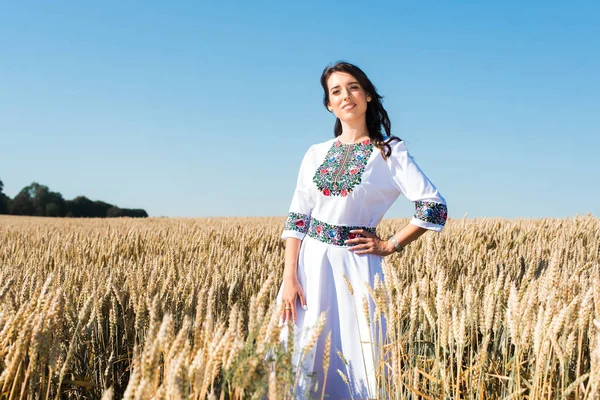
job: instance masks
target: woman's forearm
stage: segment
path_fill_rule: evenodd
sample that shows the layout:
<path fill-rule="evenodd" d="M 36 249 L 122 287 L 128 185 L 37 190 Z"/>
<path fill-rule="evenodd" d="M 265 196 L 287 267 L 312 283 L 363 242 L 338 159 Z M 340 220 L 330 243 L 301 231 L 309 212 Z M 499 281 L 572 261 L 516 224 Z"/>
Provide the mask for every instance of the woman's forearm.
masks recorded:
<path fill-rule="evenodd" d="M 298 259 L 299 251 L 301 246 L 302 240 L 292 237 L 286 238 L 285 257 L 285 264 L 283 276 L 284 279 L 289 278 L 297 279 L 297 271 Z"/>
<path fill-rule="evenodd" d="M 429 230 L 409 223 L 399 231 L 393 235 L 401 246 L 406 246 L 410 243 L 417 239 L 426 232 Z M 388 238 L 387 244 L 391 252 L 395 251 L 393 243 Z"/>

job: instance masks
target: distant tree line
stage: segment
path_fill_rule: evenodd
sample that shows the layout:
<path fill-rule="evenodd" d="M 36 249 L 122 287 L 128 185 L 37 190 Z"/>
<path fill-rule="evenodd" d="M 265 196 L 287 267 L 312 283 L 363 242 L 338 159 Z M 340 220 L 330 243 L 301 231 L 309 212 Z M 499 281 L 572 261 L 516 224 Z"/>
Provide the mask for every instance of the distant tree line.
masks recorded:
<path fill-rule="evenodd" d="M 54 217 L 94 217 L 98 218 L 129 217 L 144 218 L 149 216 L 144 209 L 134 209 L 120 208 L 114 205 L 101 201 L 93 201 L 83 196 L 79 196 L 72 200 L 65 200 L 60 193 L 50 191 L 48 187 L 35 182 L 24 188 L 12 199 L 3 193 L 3 184 L 0 179 L 0 214 Z"/>

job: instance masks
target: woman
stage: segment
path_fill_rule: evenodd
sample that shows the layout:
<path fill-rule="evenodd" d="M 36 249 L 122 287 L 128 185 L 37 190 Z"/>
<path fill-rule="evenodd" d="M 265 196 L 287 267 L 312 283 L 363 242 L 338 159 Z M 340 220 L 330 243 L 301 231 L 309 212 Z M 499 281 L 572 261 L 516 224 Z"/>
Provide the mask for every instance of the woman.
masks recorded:
<path fill-rule="evenodd" d="M 379 343 L 374 343 L 376 336 L 373 311 L 368 322 L 363 311 L 363 297 L 368 297 L 370 310 L 375 309 L 364 282 L 373 287 L 376 273 L 383 279 L 382 258 L 400 250 L 428 230 L 441 232 L 447 217 L 446 201 L 410 156 L 403 141 L 391 135 L 389 118 L 381 103 L 382 98 L 362 70 L 350 63 L 340 62 L 324 69 L 321 78 L 325 107 L 336 116 L 333 139 L 311 146 L 302 161 L 295 190 L 282 236 L 286 241 L 284 278 L 277 297 L 278 304 L 285 303 L 281 322 L 294 321 L 294 363 L 298 369 L 296 394 L 300 398 L 308 398 L 316 383 L 322 388 L 325 373 L 322 368 L 326 334 L 331 331 L 330 364 L 327 373 L 326 392 L 329 399 L 378 397 L 375 383 Z M 374 230 L 387 211 L 401 193 L 415 204 L 416 211 L 409 224 L 386 240 L 379 238 Z M 323 311 L 327 313 L 324 329 L 312 351 L 303 355 L 302 350 L 310 340 L 311 332 Z M 287 346 L 289 333 L 287 326 L 282 329 L 281 340 Z M 320 396 L 321 388 L 315 394 Z"/>

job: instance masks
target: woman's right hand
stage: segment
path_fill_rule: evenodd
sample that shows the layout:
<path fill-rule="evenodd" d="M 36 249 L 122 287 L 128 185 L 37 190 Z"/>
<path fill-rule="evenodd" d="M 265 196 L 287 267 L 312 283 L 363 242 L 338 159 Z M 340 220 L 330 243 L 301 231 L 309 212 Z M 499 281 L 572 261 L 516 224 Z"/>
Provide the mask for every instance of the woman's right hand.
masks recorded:
<path fill-rule="evenodd" d="M 302 308 L 306 311 L 306 303 L 303 290 L 297 278 L 284 278 L 283 283 L 282 300 L 284 305 L 284 309 L 282 312 L 282 318 L 284 323 L 288 321 L 291 318 L 295 323 L 297 314 L 296 311 L 296 298 L 299 297 Z"/>

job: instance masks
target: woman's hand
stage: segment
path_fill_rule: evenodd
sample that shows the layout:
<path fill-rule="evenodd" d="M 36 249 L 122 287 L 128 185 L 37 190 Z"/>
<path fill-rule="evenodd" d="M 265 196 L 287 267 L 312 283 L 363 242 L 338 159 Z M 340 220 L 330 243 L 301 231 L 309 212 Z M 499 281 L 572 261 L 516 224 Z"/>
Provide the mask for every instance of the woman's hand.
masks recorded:
<path fill-rule="evenodd" d="M 282 299 L 284 305 L 284 309 L 282 313 L 282 318 L 284 323 L 288 321 L 291 317 L 295 323 L 297 314 L 296 311 L 296 298 L 299 297 L 302 308 L 306 311 L 306 303 L 304 295 L 303 290 L 297 278 L 284 278 L 283 286 Z"/>
<path fill-rule="evenodd" d="M 353 246 L 348 249 L 356 254 L 371 254 L 385 256 L 392 254 L 395 250 L 393 243 L 390 240 L 386 241 L 382 240 L 377 236 L 363 229 L 350 230 L 350 232 L 361 236 L 346 240 L 345 243 Z"/>

